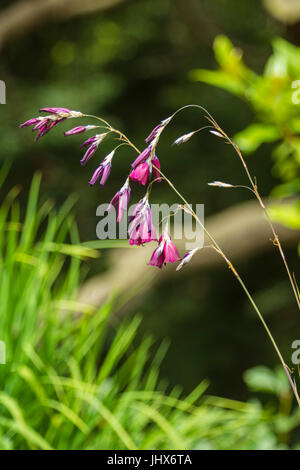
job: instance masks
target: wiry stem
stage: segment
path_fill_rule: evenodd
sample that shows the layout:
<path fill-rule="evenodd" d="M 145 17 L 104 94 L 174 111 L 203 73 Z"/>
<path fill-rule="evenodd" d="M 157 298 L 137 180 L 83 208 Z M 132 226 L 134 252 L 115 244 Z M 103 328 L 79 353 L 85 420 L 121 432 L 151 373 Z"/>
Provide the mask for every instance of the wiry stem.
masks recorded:
<path fill-rule="evenodd" d="M 242 163 L 255 195 L 265 215 L 267 221 L 271 230 L 273 237 L 273 241 L 274 245 L 278 247 L 283 262 L 288 275 L 289 279 L 299 310 L 300 310 L 300 297 L 290 270 L 278 235 L 275 230 L 274 226 L 271 220 L 266 207 L 265 206 L 259 193 L 256 181 L 254 181 L 250 173 L 246 163 L 240 150 L 238 146 L 229 137 L 217 123 L 209 118 L 210 122 L 212 122 L 214 126 L 232 146 L 236 152 Z"/>
<path fill-rule="evenodd" d="M 236 269 L 227 257 L 212 235 L 207 230 L 190 205 L 169 179 L 165 176 L 163 172 L 152 163 L 153 168 L 155 168 L 161 176 L 179 197 L 184 203 L 196 221 L 202 228 L 212 243 L 212 246 L 219 255 L 224 259 L 243 289 L 260 320 L 278 356 L 287 376 L 298 405 L 300 408 L 300 399 L 295 385 L 291 377 L 287 366 L 284 360 L 273 336 L 253 298 L 247 288 Z M 210 121 L 216 129 L 221 132 L 224 137 L 232 144 L 240 157 L 254 192 L 266 214 L 274 236 L 274 240 L 279 243 L 279 248 L 284 260 L 290 278 L 292 281 L 292 278 L 287 264 L 277 235 L 263 203 L 257 190 L 257 186 L 252 179 L 249 171 L 240 151 L 218 125 L 211 115 L 202 107 L 198 105 L 188 105 L 179 109 L 172 115 L 170 120 L 180 111 L 189 107 L 196 107 L 205 111 L 208 115 Z M 125 134 L 113 128 L 105 121 L 103 119 L 96 116 L 89 116 L 97 119 L 106 124 L 109 131 L 117 133 L 122 141 L 130 146 L 138 153 L 140 153 L 139 149 L 129 140 Z M 147 195 L 152 186 L 153 181 L 149 186 L 147 191 Z M 296 289 L 296 298 L 299 302 L 299 297 Z M 155 149 L 154 147 L 151 152 L 154 156 Z M 294 281 L 292 283 L 293 289 L 295 289 Z M 298 305 L 300 306 L 300 301 Z"/>
<path fill-rule="evenodd" d="M 261 313 L 253 298 L 246 287 L 246 286 L 235 268 L 231 262 L 227 257 L 214 238 L 207 230 L 190 205 L 173 184 L 157 167 L 156 169 L 163 178 L 181 199 L 187 206 L 190 212 L 212 242 L 212 245 L 216 252 L 224 259 L 243 289 L 253 307 L 270 339 L 286 373 L 298 405 L 300 408 L 300 399 L 296 388 L 289 373 L 288 368 L 283 358 L 274 338 Z"/>

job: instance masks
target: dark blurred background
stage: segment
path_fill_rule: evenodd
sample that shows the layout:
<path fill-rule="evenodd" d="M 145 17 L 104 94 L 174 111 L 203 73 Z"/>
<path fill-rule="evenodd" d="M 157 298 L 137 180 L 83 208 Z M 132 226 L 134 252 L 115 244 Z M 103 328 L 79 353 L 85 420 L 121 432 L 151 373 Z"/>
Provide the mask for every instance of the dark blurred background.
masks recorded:
<path fill-rule="evenodd" d="M 156 0 L 105 2 L 98 1 L 90 11 L 66 12 L 60 7 L 41 14 L 34 24 L 26 22 L 26 14 L 0 40 L 1 79 L 7 84 L 7 104 L 1 106 L 1 134 L 0 157 L 3 162 L 8 159 L 14 161 L 4 191 L 16 184 L 22 185 L 24 205 L 33 173 L 38 169 L 43 172 L 42 198 L 51 197 L 60 205 L 71 192 L 79 195 L 75 211 L 82 241 L 95 240 L 96 208 L 101 202 L 109 201 L 126 176 L 132 153 L 115 160 L 109 182 L 103 189 L 89 188 L 87 183 L 95 166 L 96 159 L 84 168 L 79 165 L 81 137 L 64 138 L 61 132 L 73 126 L 63 123 L 35 145 L 29 130 L 17 130 L 18 124 L 36 115 L 41 106 L 61 106 L 102 116 L 124 131 L 140 147 L 151 129 L 161 120 L 185 104 L 196 103 L 204 105 L 231 136 L 252 122 L 253 116 L 247 104 L 225 91 L 189 80 L 189 72 L 196 68 L 215 69 L 216 65 L 212 49 L 214 38 L 221 33 L 227 35 L 235 45 L 244 51 L 244 60 L 256 73 L 261 73 L 271 50 L 271 39 L 278 35 L 299 46 L 299 23 L 288 24 L 275 18 L 260 0 Z M 225 267 L 160 282 L 148 291 L 127 315 L 141 312 L 144 316 L 142 331 L 150 331 L 157 340 L 167 338 L 172 341 L 161 373 L 173 384 L 180 383 L 187 392 L 205 377 L 210 379 L 212 393 L 241 399 L 247 397 L 241 375 L 247 369 L 257 364 L 274 365 L 277 359 L 261 326 L 234 278 Z M 178 116 L 161 141 L 159 153 L 162 167 L 192 203 L 205 203 L 206 217 L 249 198 L 247 192 L 213 190 L 207 186 L 207 182 L 217 180 L 246 184 L 239 161 L 234 157 L 232 148 L 222 145 L 210 135 L 203 134 L 179 149 L 170 145 L 175 138 L 202 124 L 200 112 L 190 110 Z M 259 303 L 285 355 L 290 358 L 290 343 L 295 334 L 297 314 L 287 278 L 278 255 L 273 252 L 244 259 L 239 266 L 240 272 Z M 278 182 L 272 174 L 271 145 L 264 145 L 249 158 L 250 169 L 260 178 L 262 195 L 266 197 Z M 153 191 L 152 202 L 178 202 L 166 185 L 160 185 Z M 98 261 L 89 262 L 89 276 L 95 275 L 107 268 L 110 255 L 106 250 Z M 0 16 L 9 30 L 8 9 L 20 2 L 2 1 Z M 293 271 L 298 263 L 296 246 L 290 248 L 288 255 Z M 103 142 L 103 155 L 111 147 Z"/>

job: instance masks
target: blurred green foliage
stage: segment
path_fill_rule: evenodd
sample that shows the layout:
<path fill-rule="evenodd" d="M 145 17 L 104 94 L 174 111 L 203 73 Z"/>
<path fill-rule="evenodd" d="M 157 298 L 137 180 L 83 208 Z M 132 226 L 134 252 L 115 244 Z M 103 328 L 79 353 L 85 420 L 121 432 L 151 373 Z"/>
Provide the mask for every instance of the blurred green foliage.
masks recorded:
<path fill-rule="evenodd" d="M 300 112 L 298 94 L 300 71 L 300 48 L 279 37 L 273 39 L 272 44 L 273 52 L 267 61 L 262 74 L 257 74 L 245 65 L 242 56 L 242 51 L 234 46 L 226 36 L 218 36 L 214 42 L 214 53 L 219 66 L 218 70 L 197 69 L 190 72 L 191 80 L 204 82 L 224 89 L 237 96 L 247 102 L 254 113 L 256 121 L 234 135 L 234 140 L 245 154 L 250 154 L 256 151 L 262 144 L 277 142 L 272 152 L 272 158 L 274 162 L 273 171 L 274 176 L 279 178 L 284 182 L 280 186 L 276 186 L 271 193 L 275 197 L 288 197 L 300 195 L 300 187 L 299 171 L 300 165 Z M 283 207 L 275 204 L 271 208 L 270 212 L 274 220 L 280 222 L 293 229 L 300 229 L 300 208 L 299 201 L 295 200 Z"/>

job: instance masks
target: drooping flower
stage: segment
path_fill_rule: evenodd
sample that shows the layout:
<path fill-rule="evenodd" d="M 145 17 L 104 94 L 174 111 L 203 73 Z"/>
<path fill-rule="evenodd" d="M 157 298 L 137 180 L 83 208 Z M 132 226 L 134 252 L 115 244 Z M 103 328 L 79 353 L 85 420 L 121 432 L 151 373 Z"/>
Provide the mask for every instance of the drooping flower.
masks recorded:
<path fill-rule="evenodd" d="M 144 208 L 147 203 L 147 196 L 146 196 L 140 200 L 135 206 L 131 214 L 131 215 L 128 216 L 128 220 L 129 222 L 133 221 L 136 216 L 143 211 Z"/>
<path fill-rule="evenodd" d="M 52 114 L 45 116 L 39 116 L 35 118 L 30 119 L 19 126 L 21 128 L 25 127 L 34 126 L 32 130 L 38 132 L 35 138 L 36 143 L 41 137 L 45 135 L 55 126 L 60 123 L 69 118 L 81 117 L 83 114 L 77 111 L 73 111 L 66 108 L 58 108 L 44 108 L 40 109 L 40 112 L 48 112 Z"/>
<path fill-rule="evenodd" d="M 115 151 L 114 149 L 109 155 L 107 155 L 103 161 L 96 170 L 95 170 L 89 183 L 89 185 L 94 185 L 99 179 L 101 175 L 100 186 L 104 186 L 109 176 L 111 169 L 111 161 L 114 155 Z"/>
<path fill-rule="evenodd" d="M 149 161 L 148 160 L 146 161 L 141 163 L 133 169 L 130 175 L 131 180 L 134 181 L 138 182 L 142 185 L 145 186 L 147 183 L 149 175 L 150 167 Z"/>
<path fill-rule="evenodd" d="M 118 211 L 117 220 L 118 224 L 121 221 L 124 214 L 127 210 L 130 198 L 130 194 L 131 190 L 129 184 L 129 179 L 128 177 L 125 183 L 122 187 L 115 195 L 111 201 L 108 207 L 108 211 L 118 204 Z"/>
<path fill-rule="evenodd" d="M 76 111 L 68 109 L 69 108 L 55 107 L 44 107 L 39 110 L 39 112 L 46 112 L 52 114 L 57 115 L 60 117 L 71 118 L 78 117 L 82 117 L 83 115 L 84 114 L 79 111 Z"/>
<path fill-rule="evenodd" d="M 185 254 L 181 260 L 181 261 L 178 266 L 177 265 L 176 271 L 179 271 L 183 266 L 184 268 L 185 264 L 189 263 L 194 255 L 200 248 L 201 247 L 197 247 L 193 249 Z"/>
<path fill-rule="evenodd" d="M 160 172 L 159 173 L 160 167 L 160 163 L 158 158 L 155 154 L 151 160 L 151 156 L 145 161 L 136 166 L 131 172 L 129 176 L 132 180 L 137 182 L 144 186 L 146 185 L 152 173 L 154 178 L 158 181 L 161 181 Z"/>
<path fill-rule="evenodd" d="M 94 143 L 96 141 L 97 137 L 98 136 L 93 136 L 89 138 L 83 142 L 80 146 L 80 148 L 83 148 L 88 147 Z"/>
<path fill-rule="evenodd" d="M 146 139 L 145 138 L 146 143 L 150 143 L 157 135 L 162 128 L 163 126 L 163 124 L 161 123 L 157 125 L 151 132 Z"/>
<path fill-rule="evenodd" d="M 147 197 L 145 196 L 137 205 L 132 215 L 129 219 L 131 222 L 128 229 L 129 237 L 130 235 L 129 241 L 130 245 L 136 245 L 140 246 L 153 240 L 157 240 L 157 236 L 155 228 L 152 222 L 152 215 L 150 205 Z"/>
<path fill-rule="evenodd" d="M 84 166 L 94 154 L 97 150 L 99 145 L 107 134 L 108 133 L 101 133 L 103 134 L 98 134 L 88 139 L 80 145 L 82 146 L 80 147 L 88 147 L 83 157 L 80 161 L 81 165 Z"/>
<path fill-rule="evenodd" d="M 23 123 L 19 125 L 19 128 L 27 127 L 40 124 L 42 122 L 40 121 L 44 119 L 45 118 L 39 117 L 36 118 L 32 118 Z"/>
<path fill-rule="evenodd" d="M 151 154 L 152 148 L 152 146 L 150 145 L 144 149 L 135 160 L 131 165 L 134 170 L 140 164 L 145 162 Z"/>
<path fill-rule="evenodd" d="M 38 132 L 35 138 L 35 142 L 37 142 L 40 138 L 48 133 L 54 126 L 68 118 L 65 118 L 67 117 L 62 118 L 56 115 L 49 115 L 49 116 L 33 118 L 27 121 L 20 125 L 18 126 L 21 128 L 26 127 L 33 126 L 33 131 L 38 131 Z"/>
<path fill-rule="evenodd" d="M 153 177 L 156 181 L 157 182 L 161 182 L 160 167 L 160 162 L 157 156 L 155 155 L 152 160 L 152 167 Z"/>
<path fill-rule="evenodd" d="M 160 123 L 156 126 L 154 128 L 145 140 L 147 144 L 151 142 L 155 139 L 159 137 L 165 126 L 169 123 L 172 118 L 172 116 L 165 119 Z"/>
<path fill-rule="evenodd" d="M 78 126 L 69 130 L 64 133 L 65 136 L 70 136 L 79 134 L 84 132 L 87 130 L 95 129 L 98 126 L 92 125 L 89 125 L 85 126 Z"/>
<path fill-rule="evenodd" d="M 161 268 L 168 263 L 173 263 L 180 260 L 180 257 L 177 249 L 166 230 L 160 237 L 158 246 L 153 253 L 150 260 L 149 265 L 154 266 Z"/>

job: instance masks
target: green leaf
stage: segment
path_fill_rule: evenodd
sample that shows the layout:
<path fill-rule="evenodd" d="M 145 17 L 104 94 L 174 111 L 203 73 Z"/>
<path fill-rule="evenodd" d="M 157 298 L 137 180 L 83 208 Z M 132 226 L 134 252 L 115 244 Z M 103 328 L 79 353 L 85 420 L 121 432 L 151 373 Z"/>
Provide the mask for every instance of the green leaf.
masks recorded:
<path fill-rule="evenodd" d="M 246 371 L 243 376 L 246 383 L 250 390 L 257 392 L 265 392 L 273 394 L 278 394 L 281 388 L 280 385 L 280 380 L 274 372 L 268 368 L 264 366 L 257 366 Z"/>
<path fill-rule="evenodd" d="M 242 131 L 238 133 L 234 136 L 234 140 L 243 152 L 250 153 L 255 151 L 261 144 L 266 143 L 271 143 L 279 139 L 280 135 L 278 128 L 275 125 L 255 123 L 250 125 Z"/>
<path fill-rule="evenodd" d="M 198 81 L 206 83 L 217 87 L 222 88 L 231 93 L 238 96 L 243 96 L 246 90 L 246 88 L 241 79 L 232 75 L 227 72 L 221 70 L 219 71 L 211 71 L 203 69 L 195 69 L 190 71 L 188 76 L 191 81 Z"/>
<path fill-rule="evenodd" d="M 88 248 L 93 249 L 102 249 L 121 248 L 133 248 L 129 245 L 128 240 L 121 240 L 117 239 L 115 240 L 111 240 L 107 239 L 109 240 L 96 240 L 85 242 L 84 241 L 81 245 Z"/>
<path fill-rule="evenodd" d="M 295 201 L 289 204 L 284 204 L 279 205 L 273 204 L 268 210 L 269 214 L 273 221 L 280 223 L 285 226 L 292 229 L 300 229 L 300 201 Z"/>

